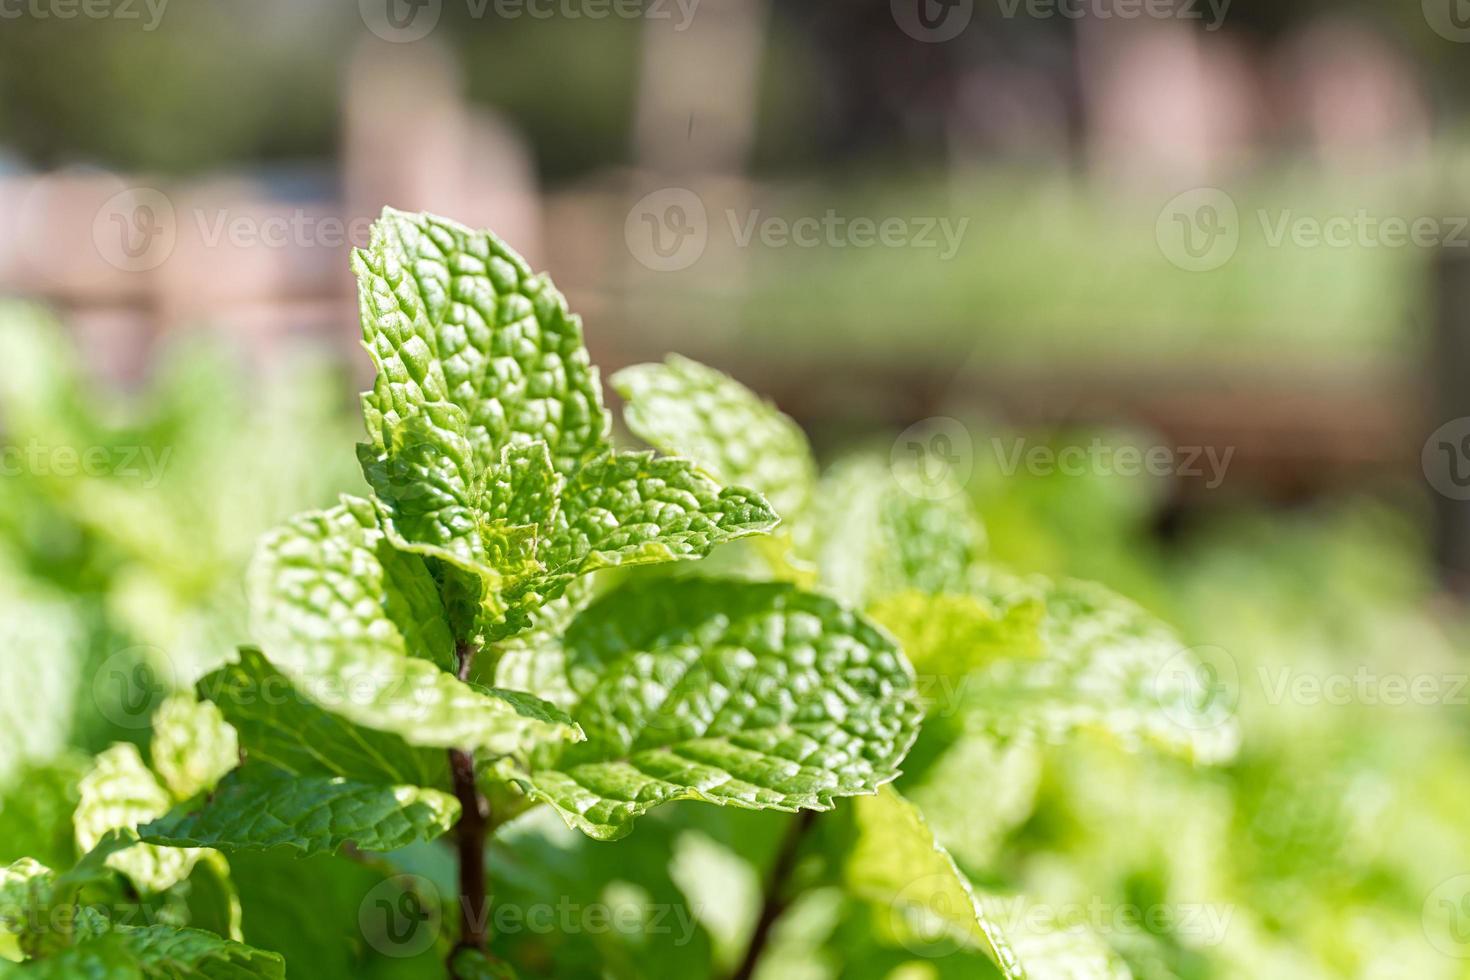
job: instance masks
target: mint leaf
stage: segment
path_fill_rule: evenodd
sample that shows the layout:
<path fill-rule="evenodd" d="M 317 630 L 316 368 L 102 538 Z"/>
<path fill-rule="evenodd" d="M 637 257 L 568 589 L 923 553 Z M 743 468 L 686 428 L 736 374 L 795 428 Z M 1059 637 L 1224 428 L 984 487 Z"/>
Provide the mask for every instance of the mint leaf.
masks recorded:
<path fill-rule="evenodd" d="M 247 946 L 201 930 L 158 925 L 139 928 L 115 926 L 51 957 L 12 965 L 0 960 L 0 977 L 106 980 L 285 980 L 285 964 L 279 955 Z"/>
<path fill-rule="evenodd" d="M 811 526 L 807 546 L 818 565 L 823 585 L 847 601 L 864 606 L 880 598 L 909 590 L 931 593 L 967 591 L 969 569 L 983 548 L 984 534 L 963 493 L 932 499 L 910 494 L 896 476 L 893 468 L 911 465 L 859 454 L 837 463 L 823 477 L 816 493 L 823 502 Z"/>
<path fill-rule="evenodd" d="M 884 787 L 877 795 L 855 801 L 857 839 L 847 861 L 846 874 L 850 886 L 858 895 L 888 908 L 895 930 L 910 944 L 946 938 L 987 954 L 1007 980 L 1040 980 L 1058 977 L 1086 977 L 1101 980 L 1126 980 L 1131 975 L 1116 955 L 1091 931 L 1081 926 L 1065 927 L 1055 922 L 1046 910 L 1019 897 L 990 894 L 973 887 L 929 829 L 919 810 L 890 787 Z"/>
<path fill-rule="evenodd" d="M 597 373 L 588 363 L 579 323 L 545 277 L 533 277 L 523 261 L 494 236 L 431 217 L 387 210 L 375 226 L 371 244 L 353 257 L 362 301 L 364 340 L 379 372 L 373 389 L 362 397 L 370 443 L 358 448 L 361 465 L 374 494 L 382 532 L 394 548 L 448 564 L 439 577 L 456 636 L 499 641 L 526 627 L 531 609 L 560 595 L 571 578 L 608 566 L 702 557 L 717 543 L 770 530 L 777 518 L 761 496 L 748 490 L 723 487 L 686 460 L 612 452 Z"/>
<path fill-rule="evenodd" d="M 492 233 L 472 230 L 445 219 L 385 209 L 367 248 L 354 252 L 353 265 L 358 278 L 364 342 L 378 370 L 378 380 L 363 400 L 368 429 L 378 450 L 386 447 L 384 429 L 420 413 L 428 402 L 448 402 L 464 412 L 465 436 L 481 472 L 495 467 L 506 444 L 537 440 L 546 442 L 558 472 L 569 473 L 582 459 L 608 448 L 609 421 L 597 376 L 584 348 L 580 323 L 547 277 L 534 275 L 525 261 Z"/>
<path fill-rule="evenodd" d="M 344 504 L 331 510 L 304 514 L 265 536 L 248 573 L 247 588 L 254 630 L 271 662 L 308 698 L 357 725 L 398 735 L 411 745 L 437 747 L 464 746 L 499 754 L 509 753 L 538 738 L 578 738 L 577 727 L 549 705 L 503 698 L 492 692 L 467 685 L 421 654 L 430 652 L 417 645 L 426 634 L 421 622 L 403 621 L 404 594 L 386 570 L 378 548 L 384 541 L 367 503 L 345 498 Z M 420 579 L 429 573 L 409 555 L 399 557 Z"/>
<path fill-rule="evenodd" d="M 896 636 L 919 676 L 960 681 L 973 672 L 987 667 L 998 659 L 1039 657 L 1042 651 L 1042 622 L 1045 606 L 1038 597 L 1026 597 L 1007 607 L 975 595 L 929 594 L 911 590 L 879 600 L 869 607 L 866 613 Z"/>
<path fill-rule="evenodd" d="M 145 977 L 176 978 L 198 978 L 202 980 L 247 980 L 254 977 L 263 980 L 285 980 L 285 963 L 278 954 L 250 947 L 201 930 L 157 925 L 140 928 L 115 928 L 111 935 L 120 936 L 125 946 L 139 962 Z"/>
<path fill-rule="evenodd" d="M 847 860 L 846 875 L 850 887 L 863 898 L 890 906 L 898 915 L 921 920 L 914 924 L 926 931 L 939 930 L 988 955 L 1008 980 L 1025 980 L 1027 974 L 1000 923 L 1000 911 L 975 890 L 934 837 L 918 810 L 889 786 L 875 796 L 854 802 L 857 838 Z"/>
<path fill-rule="evenodd" d="M 564 491 L 557 530 L 543 556 L 552 574 L 578 574 L 608 566 L 641 564 L 703 557 L 718 543 L 770 530 L 779 519 L 759 494 L 739 487 L 722 487 L 687 459 L 635 452 L 603 455 L 580 469 Z"/>
<path fill-rule="evenodd" d="M 520 763 L 505 759 L 497 771 L 533 798 L 551 803 L 568 823 L 602 840 L 625 836 L 636 817 L 660 803 L 687 798 L 753 809 L 830 809 L 834 798 L 871 792 L 897 775 L 897 767 L 917 731 L 918 715 L 910 669 L 893 641 L 835 601 L 781 584 L 690 579 L 626 587 L 600 599 L 573 620 L 560 646 L 562 669 L 577 700 L 571 711 L 589 737 L 587 743 L 564 751 L 553 746 Z"/>
<path fill-rule="evenodd" d="M 93 768 L 79 782 L 79 801 L 73 818 L 78 847 L 85 852 L 106 841 L 109 831 L 130 830 L 140 824 L 164 814 L 173 803 L 170 795 L 143 762 L 136 748 L 132 744 L 118 743 L 97 756 Z M 106 857 L 106 864 L 127 876 L 141 892 L 148 893 L 163 891 L 187 877 L 198 857 L 198 852 L 146 844 L 133 844 Z"/>
<path fill-rule="evenodd" d="M 289 847 L 303 854 L 335 851 L 350 842 L 364 851 L 387 851 L 448 832 L 460 815 L 457 799 L 440 791 L 412 786 L 387 786 L 356 782 L 336 777 L 296 775 L 259 763 L 251 763 L 229 774 L 212 793 L 140 828 L 144 841 L 176 847 L 212 847 L 227 851 Z"/>
<path fill-rule="evenodd" d="M 803 431 L 792 419 L 728 375 L 689 359 L 673 354 L 662 364 L 643 364 L 625 368 L 612 377 L 611 383 L 626 402 L 624 418 L 632 432 L 663 453 L 691 457 L 722 481 L 753 487 L 765 495 L 779 513 L 789 520 L 804 511 L 817 478 L 811 448 Z"/>
<path fill-rule="evenodd" d="M 411 785 L 440 789 L 450 787 L 444 751 L 413 746 L 399 736 L 358 726 L 304 698 L 258 650 L 243 648 L 236 662 L 229 663 L 199 681 L 199 694 L 213 702 L 237 732 L 240 745 L 251 763 L 258 762 L 299 775 L 334 776 L 364 784 Z"/>
<path fill-rule="evenodd" d="M 225 721 L 218 708 L 207 702 L 200 702 L 186 694 L 169 695 L 153 715 L 153 739 L 150 747 L 153 766 L 174 799 L 185 799 L 210 788 L 239 762 L 239 751 L 236 733 Z"/>
<path fill-rule="evenodd" d="M 997 660 L 965 686 L 963 709 L 972 729 L 1005 738 L 1036 736 L 1056 742 L 1081 729 L 1105 733 L 1131 749 L 1147 745 L 1203 763 L 1224 761 L 1234 755 L 1240 735 L 1225 694 L 1200 686 L 1200 660 L 1171 629 L 1133 603 L 1096 584 L 1067 580 L 1052 583 L 1041 577 L 1018 580 L 991 575 L 979 587 L 1009 593 L 1015 601 L 1042 601 L 1046 610 L 1041 626 L 1042 656 Z"/>

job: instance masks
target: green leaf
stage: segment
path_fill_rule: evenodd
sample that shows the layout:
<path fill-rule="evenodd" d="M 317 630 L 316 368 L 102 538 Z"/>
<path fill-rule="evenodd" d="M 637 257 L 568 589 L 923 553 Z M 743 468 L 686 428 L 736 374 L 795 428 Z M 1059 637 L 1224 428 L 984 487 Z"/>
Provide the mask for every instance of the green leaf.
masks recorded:
<path fill-rule="evenodd" d="M 506 447 L 507 458 L 483 473 L 475 467 L 465 438 L 463 413 L 455 405 L 428 405 L 425 413 L 386 427 L 387 444 L 381 455 L 373 446 L 358 446 L 365 477 L 374 492 L 384 534 L 395 549 L 441 560 L 483 579 L 485 588 L 498 592 L 502 578 L 535 570 L 536 518 L 514 524 L 495 512 L 497 505 L 525 486 L 526 466 L 518 464 L 537 450 L 547 460 L 544 442 L 527 447 Z M 543 493 L 522 495 L 526 504 L 553 494 Z"/>
<path fill-rule="evenodd" d="M 531 797 L 551 803 L 570 824 L 595 837 L 609 839 L 627 834 L 635 818 L 660 803 L 687 798 L 753 809 L 830 809 L 836 797 L 870 793 L 893 777 L 917 730 L 919 716 L 910 669 L 893 640 L 835 601 L 781 584 L 690 579 L 647 582 L 612 592 L 575 617 L 558 652 L 569 687 L 578 700 L 571 712 L 587 732 L 588 742 L 565 751 L 552 747 L 516 764 L 507 759 L 498 771 Z"/>
<path fill-rule="evenodd" d="M 626 402 L 624 417 L 631 431 L 661 452 L 694 458 L 720 481 L 754 487 L 769 499 L 777 511 L 789 520 L 804 511 L 817 478 L 811 448 L 803 431 L 793 420 L 728 375 L 689 359 L 673 354 L 662 364 L 641 364 L 621 370 L 610 381 Z"/>
<path fill-rule="evenodd" d="M 285 963 L 278 954 L 257 949 L 200 930 L 157 925 L 140 928 L 113 927 L 52 957 L 19 964 L 0 964 L 0 977 L 55 978 L 59 980 L 240 980 L 285 980 Z"/>
<path fill-rule="evenodd" d="M 358 280 L 364 342 L 379 372 L 374 388 L 362 398 L 368 429 L 378 449 L 386 446 L 384 428 L 419 414 L 427 403 L 450 403 L 462 411 L 466 425 L 463 434 L 482 472 L 495 466 L 505 445 L 538 439 L 547 443 L 558 472 L 569 473 L 581 460 L 607 448 L 610 425 L 596 371 L 589 363 L 579 322 L 546 276 L 534 275 L 524 260 L 490 232 L 474 231 L 444 219 L 385 209 L 366 249 L 355 251 L 352 261 Z"/>
<path fill-rule="evenodd" d="M 646 453 L 610 453 L 589 462 L 569 482 L 563 496 L 556 534 L 543 557 L 551 574 L 578 574 L 608 566 L 631 565 L 704 557 L 716 544 L 772 529 L 779 519 L 759 494 L 739 487 L 722 487 L 689 460 Z"/>
<path fill-rule="evenodd" d="M 79 783 L 79 801 L 74 817 L 77 844 L 84 853 L 105 841 L 109 831 L 130 829 L 166 813 L 172 803 L 171 797 L 143 762 L 136 748 L 130 744 L 120 742 L 99 755 L 92 769 Z M 198 852 L 148 844 L 133 844 L 106 857 L 106 865 L 123 873 L 144 893 L 159 892 L 186 878 L 198 857 Z"/>
<path fill-rule="evenodd" d="M 962 706 L 971 728 L 1005 738 L 1036 736 L 1057 742 L 1080 730 L 1103 732 L 1129 749 L 1147 745 L 1203 763 L 1220 762 L 1233 756 L 1240 738 L 1227 692 L 1205 686 L 1200 660 L 1173 631 L 1133 603 L 1096 584 L 1067 580 L 1052 583 L 1038 576 L 1023 581 L 993 576 L 980 588 L 1011 594 L 1013 601 L 1024 602 L 1027 596 L 1043 601 L 1046 610 L 1041 627 L 1042 656 L 1000 659 L 965 685 Z"/>
<path fill-rule="evenodd" d="M 982 549 L 984 534 L 963 494 L 942 495 L 938 500 L 909 493 L 895 470 L 911 465 L 863 454 L 839 462 L 824 475 L 817 492 L 824 505 L 817 509 L 808 544 L 818 565 L 823 585 L 840 597 L 864 607 L 879 599 L 909 590 L 931 593 L 967 591 L 969 569 Z"/>
<path fill-rule="evenodd" d="M 879 600 L 866 610 L 874 620 L 892 632 L 899 640 L 919 676 L 960 680 L 1002 658 L 1030 658 L 1039 656 L 1042 648 L 1041 631 L 1044 605 L 1037 597 L 1026 597 L 1005 606 L 974 595 L 936 594 L 908 591 Z"/>
<path fill-rule="evenodd" d="M 140 928 L 117 928 L 112 934 L 121 936 L 125 944 L 141 965 L 145 977 L 177 978 L 198 978 L 202 980 L 248 980 L 255 977 L 264 980 L 285 980 L 285 963 L 279 955 L 225 939 L 203 930 L 158 925 Z"/>
<path fill-rule="evenodd" d="M 92 763 L 91 757 L 68 752 L 44 765 L 31 765 L 17 773 L 16 785 L 0 796 L 0 862 L 9 862 L 28 855 L 53 866 L 68 866 L 76 857 L 72 818 L 78 798 L 77 784 Z"/>
<path fill-rule="evenodd" d="M 296 775 L 335 776 L 364 784 L 411 785 L 448 790 L 450 784 L 444 751 L 413 746 L 397 735 L 358 726 L 304 698 L 258 650 L 242 648 L 237 659 L 199 681 L 199 694 L 214 703 L 238 733 L 240 745 L 251 762 L 260 762 Z"/>
<path fill-rule="evenodd" d="M 0 941 L 0 950 L 9 947 L 29 955 L 36 955 L 46 943 L 55 941 L 47 926 L 51 919 L 49 911 L 55 901 L 55 874 L 49 868 L 31 858 L 22 858 L 5 867 L 0 867 Z"/>
<path fill-rule="evenodd" d="M 963 866 L 972 870 L 993 867 L 1008 835 L 1033 814 L 1042 773 L 1042 754 L 1038 746 L 1020 741 L 1001 743 L 986 735 L 962 733 L 956 738 L 942 728 L 926 726 L 913 755 L 926 749 L 925 743 L 934 732 L 943 733 L 944 746 L 922 772 L 907 772 L 898 785 L 904 795 L 920 809 L 935 836 Z"/>
<path fill-rule="evenodd" d="M 1094 933 L 1083 927 L 1058 924 L 1045 908 L 1016 897 L 991 894 L 975 889 L 930 830 L 918 809 L 889 786 L 876 795 L 855 801 L 857 839 L 847 861 L 846 875 L 853 892 L 889 909 L 897 931 L 907 946 L 943 937 L 987 954 L 1007 980 L 1047 980 L 1064 977 L 1128 980 L 1130 972 Z"/>
<path fill-rule="evenodd" d="M 263 764 L 249 764 L 229 774 L 210 795 L 180 806 L 166 816 L 139 829 L 145 841 L 177 847 L 214 847 L 226 852 L 287 846 L 303 854 L 333 852 L 350 842 L 363 851 L 390 851 L 421 839 L 431 839 L 449 830 L 460 815 L 458 800 L 446 793 L 421 787 L 366 784 L 335 777 L 295 775 Z"/>
<path fill-rule="evenodd" d="M 559 294 L 496 238 L 436 218 L 387 210 L 376 226 L 368 249 L 356 253 L 365 342 L 379 371 L 373 390 L 362 399 L 371 442 L 359 448 L 360 463 L 375 495 L 383 533 L 394 548 L 443 562 L 479 581 L 451 573 L 439 576 L 457 636 L 502 640 L 525 627 L 531 610 L 561 594 L 571 578 L 603 567 L 704 557 L 716 543 L 770 530 L 777 519 L 762 497 L 748 490 L 722 487 L 687 460 L 612 452 L 597 373 L 589 366 L 578 320 L 568 314 Z"/>
<path fill-rule="evenodd" d="M 923 927 L 941 927 L 944 932 L 989 956 L 1008 980 L 1025 980 L 1027 974 L 999 922 L 999 910 L 974 889 L 930 831 L 919 810 L 888 786 L 873 797 L 854 801 L 857 838 L 847 861 L 846 874 L 850 886 L 856 893 L 872 901 L 890 906 L 899 916 L 924 915 Z"/>
<path fill-rule="evenodd" d="M 210 788 L 239 762 L 239 749 L 236 734 L 213 704 L 197 701 L 189 694 L 175 694 L 168 697 L 155 712 L 153 719 L 153 737 L 150 749 L 154 768 L 175 799 L 185 799 Z"/>
<path fill-rule="evenodd" d="M 421 620 L 403 623 L 403 591 L 385 569 L 379 547 L 383 540 L 367 503 L 344 497 L 344 504 L 331 510 L 304 514 L 264 537 L 246 580 L 254 631 L 268 657 L 304 696 L 358 725 L 398 735 L 414 746 L 477 748 L 496 755 L 511 752 L 536 739 L 580 737 L 577 728 L 551 706 L 522 699 L 511 700 L 464 683 L 409 647 L 412 639 L 426 635 Z"/>

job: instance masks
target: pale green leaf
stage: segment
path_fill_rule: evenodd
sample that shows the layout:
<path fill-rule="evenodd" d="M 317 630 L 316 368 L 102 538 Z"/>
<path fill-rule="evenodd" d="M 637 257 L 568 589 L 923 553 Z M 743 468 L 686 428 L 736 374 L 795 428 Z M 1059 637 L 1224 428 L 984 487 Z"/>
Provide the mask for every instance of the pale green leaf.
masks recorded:
<path fill-rule="evenodd" d="M 479 748 L 491 754 L 507 754 L 536 738 L 578 738 L 578 730 L 550 706 L 519 699 L 513 702 L 488 691 L 472 687 L 410 649 L 409 638 L 423 635 L 422 627 L 406 627 L 393 619 L 392 586 L 378 551 L 383 539 L 365 502 L 348 500 L 336 509 L 302 515 L 265 536 L 248 574 L 247 589 L 255 634 L 269 658 L 304 696 L 358 725 L 395 734 L 414 746 Z"/>
<path fill-rule="evenodd" d="M 216 705 L 195 700 L 191 695 L 181 693 L 168 696 L 153 716 L 153 736 L 150 750 L 154 769 L 175 799 L 185 799 L 210 788 L 239 763 L 239 748 L 235 731 L 227 724 Z"/>
<path fill-rule="evenodd" d="M 288 847 L 304 854 L 334 851 L 349 843 L 364 851 L 388 851 L 443 834 L 457 821 L 461 807 L 453 796 L 433 789 L 361 783 L 336 777 L 297 775 L 252 762 L 228 775 L 209 796 L 183 804 L 167 815 L 139 829 L 145 841 L 177 847 L 213 847 L 226 852 Z"/>
<path fill-rule="evenodd" d="M 836 797 L 870 793 L 893 777 L 917 730 L 919 715 L 910 668 L 891 639 L 837 602 L 781 584 L 689 579 L 640 583 L 606 595 L 576 617 L 566 633 L 559 656 L 576 702 L 571 712 L 587 732 L 588 742 L 565 751 L 552 746 L 528 760 L 503 763 L 499 772 L 532 797 L 552 803 L 570 824 L 597 838 L 616 838 L 628 833 L 635 818 L 660 803 L 686 798 L 753 809 L 829 809 Z"/>
<path fill-rule="evenodd" d="M 495 466 L 505 445 L 538 439 L 547 443 L 558 472 L 569 473 L 580 460 L 607 448 L 609 424 L 596 371 L 589 363 L 580 324 L 546 276 L 533 274 L 523 259 L 490 232 L 474 231 L 444 219 L 385 209 L 367 248 L 354 252 L 353 265 L 358 278 L 364 342 L 379 370 L 374 389 L 364 397 L 364 411 L 375 446 L 384 447 L 383 428 L 418 414 L 428 402 L 448 402 L 463 410 L 467 426 L 464 434 L 482 472 Z"/>
<path fill-rule="evenodd" d="M 1135 604 L 1096 584 L 1067 580 L 1053 583 L 1039 577 L 1022 580 L 991 577 L 980 588 L 1011 593 L 1013 601 L 1026 602 L 1026 595 L 1043 601 L 1046 609 L 1041 628 L 1042 656 L 999 659 L 964 686 L 963 708 L 970 727 L 1005 738 L 1033 735 L 1056 742 L 1079 730 L 1102 732 L 1130 749 L 1148 745 L 1206 763 L 1227 760 L 1237 748 L 1239 736 L 1229 689 L 1211 687 L 1199 658 L 1172 630 Z"/>
<path fill-rule="evenodd" d="M 360 783 L 449 789 L 446 752 L 412 745 L 397 735 L 359 726 L 307 699 L 256 649 L 242 648 L 237 661 L 227 664 L 199 681 L 199 694 L 214 703 L 238 733 L 240 746 L 250 762 L 260 762 L 296 775 L 335 776 Z"/>
<path fill-rule="evenodd" d="M 718 543 L 770 530 L 779 520 L 760 494 L 740 487 L 722 487 L 687 459 L 640 453 L 610 453 L 589 462 L 570 480 L 564 492 L 555 535 L 542 557 L 551 574 L 578 574 L 608 566 L 640 564 L 703 557 Z"/>
<path fill-rule="evenodd" d="M 1044 604 L 1036 597 L 1025 597 L 1007 606 L 974 595 L 930 594 L 911 590 L 879 600 L 868 608 L 868 615 L 895 635 L 920 676 L 951 680 L 957 688 L 965 676 L 1002 658 L 1031 658 L 1041 655 L 1041 633 Z"/>
<path fill-rule="evenodd" d="M 824 475 L 816 493 L 822 502 L 805 543 L 817 563 L 824 588 L 851 602 L 865 606 L 878 599 L 909 590 L 931 593 L 966 591 L 969 568 L 982 549 L 984 534 L 963 493 L 934 498 L 911 494 L 894 470 L 911 464 L 860 454 L 839 462 Z"/>
<path fill-rule="evenodd" d="M 662 364 L 641 364 L 621 370 L 610 381 L 626 402 L 624 417 L 631 431 L 661 452 L 695 459 L 719 480 L 751 487 L 765 495 L 779 514 L 789 520 L 804 511 L 817 478 L 811 448 L 803 431 L 793 420 L 728 375 L 689 359 L 673 354 Z"/>
<path fill-rule="evenodd" d="M 1129 980 L 1129 970 L 1097 935 L 1084 926 L 1060 923 L 1048 908 L 1019 897 L 987 893 L 973 887 L 931 831 L 919 809 L 888 786 L 875 795 L 855 801 L 857 836 L 847 861 L 846 875 L 853 892 L 888 909 L 896 933 L 913 949 L 943 937 L 988 955 L 1008 980 Z"/>
<path fill-rule="evenodd" d="M 130 744 L 119 743 L 100 754 L 79 785 L 79 802 L 74 815 L 74 826 L 78 847 L 85 852 L 102 842 L 109 831 L 132 829 L 167 812 L 172 803 L 170 795 L 143 762 L 136 748 Z M 143 893 L 163 891 L 187 876 L 198 858 L 197 851 L 144 844 L 135 844 L 108 856 L 105 864 L 125 874 Z"/>

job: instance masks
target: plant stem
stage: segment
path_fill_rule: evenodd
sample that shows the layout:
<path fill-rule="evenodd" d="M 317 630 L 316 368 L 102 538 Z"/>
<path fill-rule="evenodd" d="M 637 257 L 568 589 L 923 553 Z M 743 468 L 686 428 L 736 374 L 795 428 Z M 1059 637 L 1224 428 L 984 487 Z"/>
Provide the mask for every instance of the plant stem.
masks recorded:
<path fill-rule="evenodd" d="M 461 749 L 449 749 L 449 761 L 455 794 L 461 805 L 461 817 L 456 828 L 458 848 L 459 879 L 460 938 L 455 950 L 471 948 L 483 953 L 487 950 L 486 925 L 488 921 L 487 888 L 485 868 L 485 848 L 490 818 L 489 805 L 476 785 L 474 756 L 472 751 Z M 461 680 L 468 679 L 477 649 L 473 644 L 462 642 L 457 647 L 458 675 Z"/>
<path fill-rule="evenodd" d="M 818 814 L 816 810 L 802 810 L 789 826 L 767 877 L 762 906 L 743 961 L 731 976 L 730 980 L 751 980 L 770 939 L 774 925 L 790 904 L 786 891 L 803 841 L 810 830 Z"/>

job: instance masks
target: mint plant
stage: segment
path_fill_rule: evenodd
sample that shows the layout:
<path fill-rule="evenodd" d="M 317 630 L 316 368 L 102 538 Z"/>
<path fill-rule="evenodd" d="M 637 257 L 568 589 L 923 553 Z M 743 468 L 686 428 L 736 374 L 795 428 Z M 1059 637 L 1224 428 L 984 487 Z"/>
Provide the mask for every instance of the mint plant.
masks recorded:
<path fill-rule="evenodd" d="M 984 529 L 961 492 L 910 495 L 895 463 L 860 452 L 821 472 L 799 426 L 731 378 L 683 357 L 627 369 L 614 378 L 631 428 L 653 451 L 616 448 L 599 378 L 561 294 L 496 237 L 434 217 L 387 210 L 353 263 L 359 281 L 363 337 L 377 376 L 361 403 L 367 438 L 356 453 L 369 492 L 294 518 L 263 537 L 244 580 L 251 642 L 158 707 L 146 753 L 125 742 L 101 752 L 78 780 L 70 817 L 78 861 L 54 869 L 31 856 L 0 869 L 0 975 L 134 977 L 429 976 L 749 977 L 784 970 L 776 936 L 848 977 L 891 977 L 937 937 L 954 946 L 963 975 L 1127 977 L 1127 967 L 1101 937 L 1038 911 L 1014 922 L 1015 895 L 977 886 L 1035 800 L 1042 747 L 1088 731 L 1206 764 L 1229 757 L 1237 736 L 1175 635 L 1135 606 L 1095 585 L 1013 576 L 986 559 Z M 527 865 L 554 879 L 571 867 L 598 896 L 618 887 L 708 893 L 710 906 L 728 902 L 712 874 L 630 884 L 631 870 L 721 836 L 762 882 L 748 925 L 697 924 L 722 940 L 659 963 L 570 934 L 540 945 L 505 942 L 491 927 L 495 894 L 527 889 Z M 335 889 L 376 894 L 395 870 L 428 866 L 453 854 L 442 941 L 382 973 L 338 950 L 289 962 L 278 953 Z M 841 925 L 813 931 L 807 909 L 836 894 Z M 678 808 L 638 834 L 648 811 L 680 800 L 719 806 Z M 545 835 L 543 813 L 585 846 Z M 295 921 L 277 906 L 294 897 L 305 909 Z M 758 830 L 731 815 L 764 810 Z M 697 836 L 666 839 L 680 825 Z"/>
<path fill-rule="evenodd" d="M 109 869 L 140 895 L 164 894 L 207 857 L 283 847 L 300 854 L 381 852 L 452 833 L 459 859 L 459 926 L 449 970 L 460 977 L 509 974 L 488 950 L 484 841 L 500 823 L 532 804 L 547 803 L 571 826 L 599 840 L 622 838 L 649 808 L 683 798 L 754 809 L 831 809 L 836 798 L 872 792 L 895 777 L 920 719 L 912 671 L 893 638 L 836 600 L 786 584 L 723 579 L 627 583 L 595 598 L 585 577 L 601 569 L 697 559 L 723 543 L 773 530 L 779 517 L 759 492 L 719 482 L 691 458 L 614 450 L 596 370 L 559 292 L 498 239 L 436 218 L 386 211 L 353 263 L 359 280 L 364 341 L 378 374 L 362 402 L 368 437 L 357 453 L 372 494 L 300 516 L 263 538 L 246 580 L 254 645 L 198 683 L 202 705 L 169 710 L 155 739 L 157 777 L 129 745 L 107 752 L 85 781 L 76 819 L 83 861 L 61 874 L 31 863 L 4 871 L 6 906 L 65 908 Z M 127 975 L 282 976 L 281 958 L 195 928 L 131 930 L 96 912 L 59 931 L 7 920 L 31 973 L 69 975 L 83 966 Z M 231 731 L 239 765 L 215 766 L 231 736 L 200 737 L 193 759 L 164 737 L 175 716 L 192 713 L 201 730 Z M 516 688 L 497 681 L 514 666 L 526 680 Z"/>

